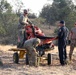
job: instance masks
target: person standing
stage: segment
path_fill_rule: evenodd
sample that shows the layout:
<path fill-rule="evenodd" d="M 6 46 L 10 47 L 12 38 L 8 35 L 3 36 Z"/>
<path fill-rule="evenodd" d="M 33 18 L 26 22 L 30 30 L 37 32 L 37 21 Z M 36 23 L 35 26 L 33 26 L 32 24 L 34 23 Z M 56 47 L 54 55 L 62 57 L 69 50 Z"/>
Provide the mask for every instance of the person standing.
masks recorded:
<path fill-rule="evenodd" d="M 59 22 L 59 26 L 58 35 L 58 46 L 59 56 L 60 62 L 62 66 L 66 64 L 67 55 L 66 50 L 67 38 L 68 33 L 68 29 L 65 25 L 65 20 L 64 22 L 63 20 Z"/>
<path fill-rule="evenodd" d="M 24 26 L 31 24 L 32 24 L 30 20 L 29 21 L 27 14 L 28 16 L 28 12 L 25 8 L 23 12 L 24 13 L 20 16 L 19 20 L 18 29 L 18 40 L 19 38 L 17 47 L 22 48 L 24 41 L 24 36 L 26 32 L 25 31 Z"/>
<path fill-rule="evenodd" d="M 71 30 L 70 33 L 70 42 L 71 40 L 70 46 L 69 59 L 71 61 L 74 48 L 76 45 L 76 22 L 74 26 Z"/>

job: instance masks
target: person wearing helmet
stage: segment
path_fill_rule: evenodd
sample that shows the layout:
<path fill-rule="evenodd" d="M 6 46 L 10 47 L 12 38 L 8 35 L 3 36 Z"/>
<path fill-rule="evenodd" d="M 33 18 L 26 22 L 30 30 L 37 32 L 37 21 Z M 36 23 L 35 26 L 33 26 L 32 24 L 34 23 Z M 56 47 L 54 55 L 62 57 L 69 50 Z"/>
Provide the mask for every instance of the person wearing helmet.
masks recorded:
<path fill-rule="evenodd" d="M 26 33 L 24 27 L 24 26 L 29 25 L 31 25 L 32 24 L 30 20 L 29 21 L 27 14 L 28 16 L 28 12 L 25 8 L 22 15 L 21 15 L 19 19 L 18 30 L 18 40 L 19 38 L 18 43 L 18 47 L 21 48 L 22 48 L 25 38 L 24 40 L 24 34 Z M 26 36 L 26 35 L 25 34 L 25 36 Z"/>
<path fill-rule="evenodd" d="M 28 59 L 30 67 L 31 66 L 37 66 L 37 62 L 36 64 L 37 60 L 37 55 L 36 48 L 41 42 L 42 41 L 38 38 L 32 38 L 30 39 L 25 41 L 24 46 L 24 47 L 27 51 Z"/>
<path fill-rule="evenodd" d="M 22 29 L 24 25 L 26 25 L 31 24 L 30 20 L 28 18 L 28 12 L 25 8 L 24 11 L 22 15 L 20 16 L 19 21 L 19 22 L 21 26 L 20 29 L 22 26 Z"/>

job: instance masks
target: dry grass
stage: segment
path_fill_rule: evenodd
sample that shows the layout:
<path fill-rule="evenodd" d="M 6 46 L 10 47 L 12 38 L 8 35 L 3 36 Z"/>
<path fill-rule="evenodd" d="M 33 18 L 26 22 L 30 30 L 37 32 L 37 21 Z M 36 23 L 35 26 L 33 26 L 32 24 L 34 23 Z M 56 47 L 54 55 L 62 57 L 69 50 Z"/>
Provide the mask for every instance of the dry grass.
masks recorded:
<path fill-rule="evenodd" d="M 60 65 L 59 61 L 58 50 L 57 45 L 54 50 L 46 52 L 46 54 L 49 53 L 53 54 L 52 55 L 52 64 L 48 66 L 47 64 L 48 63 L 44 61 L 39 67 L 31 67 L 25 64 L 25 59 L 20 60 L 20 63 L 18 64 L 13 63 L 12 56 L 13 58 L 13 52 L 9 51 L 7 51 L 11 48 L 16 48 L 16 46 L 10 45 L 0 45 L 0 57 L 2 60 L 4 65 L 1 67 L 0 68 L 0 75 L 76 75 L 76 47 L 73 54 L 73 62 L 71 64 L 63 66 Z M 50 36 L 54 33 L 55 27 L 51 26 L 51 29 L 50 30 L 48 26 L 41 26 L 41 28 L 46 35 L 49 36 Z M 67 46 L 67 53 L 69 53 L 69 46 Z"/>
<path fill-rule="evenodd" d="M 49 52 L 53 54 L 53 58 L 52 63 L 49 67 L 46 62 L 45 65 L 42 65 L 38 67 L 30 67 L 26 65 L 24 61 L 26 61 L 24 59 L 19 61 L 21 62 L 18 64 L 14 64 L 12 58 L 13 52 L 9 52 L 8 49 L 12 48 L 16 48 L 16 46 L 6 45 L 0 45 L 0 56 L 4 64 L 4 66 L 2 67 L 0 67 L 0 75 L 76 75 L 76 50 L 74 50 L 74 55 L 73 53 L 74 60 L 73 58 L 73 63 L 69 64 L 70 65 L 61 66 L 59 62 L 58 53 L 58 49 L 56 46 L 54 50 L 50 51 Z M 67 52 L 69 52 L 69 45 L 67 48 Z"/>

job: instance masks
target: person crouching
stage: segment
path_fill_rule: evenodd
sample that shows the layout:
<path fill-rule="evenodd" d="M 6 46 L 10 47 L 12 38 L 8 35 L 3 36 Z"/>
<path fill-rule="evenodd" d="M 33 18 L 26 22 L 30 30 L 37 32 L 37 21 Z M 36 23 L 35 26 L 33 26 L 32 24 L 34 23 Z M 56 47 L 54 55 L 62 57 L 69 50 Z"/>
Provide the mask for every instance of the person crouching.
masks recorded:
<path fill-rule="evenodd" d="M 41 40 L 37 38 L 32 38 L 30 39 L 26 41 L 25 40 L 24 47 L 27 51 L 28 59 L 29 63 L 28 61 L 29 65 L 30 66 L 37 66 L 36 62 L 37 60 L 37 55 L 36 48 L 41 42 Z"/>

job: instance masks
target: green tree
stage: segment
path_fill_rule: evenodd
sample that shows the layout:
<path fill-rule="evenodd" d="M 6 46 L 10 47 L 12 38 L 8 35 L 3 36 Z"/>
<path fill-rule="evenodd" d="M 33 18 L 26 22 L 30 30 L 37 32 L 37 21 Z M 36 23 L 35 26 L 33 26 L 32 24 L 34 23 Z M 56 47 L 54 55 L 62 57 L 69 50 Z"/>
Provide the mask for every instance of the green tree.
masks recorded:
<path fill-rule="evenodd" d="M 41 13 L 40 12 L 40 17 L 44 18 L 45 20 L 46 18 L 46 22 L 49 23 L 51 15 L 50 16 L 50 11 L 51 5 L 44 5 Z"/>
<path fill-rule="evenodd" d="M 6 22 L 6 20 L 4 16 L 4 14 L 10 12 L 11 13 L 12 8 L 9 3 L 6 2 L 8 1 L 2 0 L 0 2 L 0 33 L 5 34 L 6 32 L 5 26 Z"/>
<path fill-rule="evenodd" d="M 28 17 L 34 19 L 38 17 L 34 14 L 34 13 L 30 13 L 29 12 Z"/>
<path fill-rule="evenodd" d="M 45 18 L 47 23 L 49 22 L 50 24 L 54 25 L 55 22 L 60 20 L 64 20 L 68 22 L 67 23 L 69 22 L 68 19 L 69 18 L 71 17 L 71 13 L 74 13 L 75 12 L 75 8 L 73 7 L 75 7 L 72 1 L 73 0 L 53 0 L 53 1 L 52 5 L 48 5 L 44 7 L 43 8 L 40 14 L 40 18 L 41 17 Z"/>
<path fill-rule="evenodd" d="M 0 3 L 0 10 L 1 8 L 0 13 L 0 38 L 2 38 L 7 39 L 3 41 L 2 39 L 2 42 L 9 43 L 14 43 L 12 42 L 17 43 L 14 41 L 18 41 L 16 40 L 17 36 L 17 30 L 18 16 L 14 13 L 12 12 L 12 8 L 10 4 L 6 2 L 8 1 L 5 0 L 1 0 Z"/>

